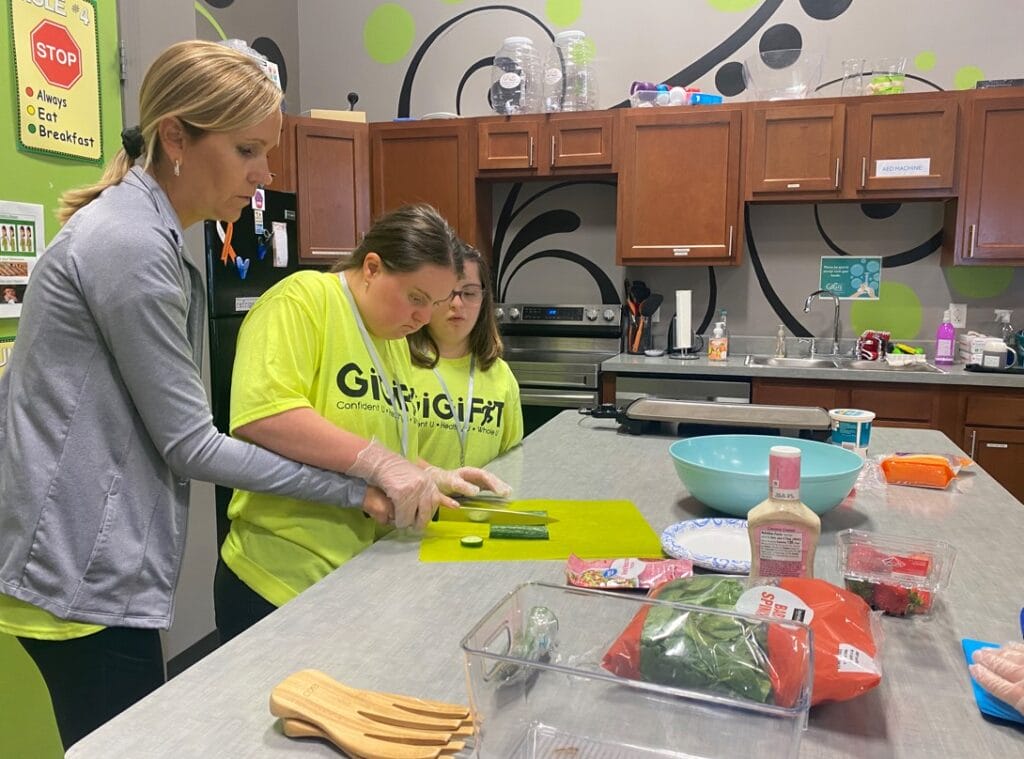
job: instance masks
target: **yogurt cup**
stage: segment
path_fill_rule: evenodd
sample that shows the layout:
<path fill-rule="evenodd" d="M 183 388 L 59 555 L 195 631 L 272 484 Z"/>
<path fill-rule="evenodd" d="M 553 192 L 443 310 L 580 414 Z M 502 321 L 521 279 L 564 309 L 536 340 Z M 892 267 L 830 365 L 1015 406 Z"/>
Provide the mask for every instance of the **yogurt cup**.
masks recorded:
<path fill-rule="evenodd" d="M 830 409 L 829 414 L 831 421 L 831 443 L 852 450 L 862 457 L 866 457 L 870 438 L 872 422 L 875 417 L 875 413 L 870 411 L 858 409 Z"/>

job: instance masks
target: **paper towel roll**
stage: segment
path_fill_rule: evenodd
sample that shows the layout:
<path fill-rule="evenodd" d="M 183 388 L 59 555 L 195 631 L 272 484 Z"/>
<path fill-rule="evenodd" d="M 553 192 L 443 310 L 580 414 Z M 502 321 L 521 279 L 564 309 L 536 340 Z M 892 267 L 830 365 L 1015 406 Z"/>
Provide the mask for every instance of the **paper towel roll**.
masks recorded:
<path fill-rule="evenodd" d="M 691 301 L 692 290 L 675 290 L 676 313 L 675 334 L 675 349 L 689 350 L 692 346 Z"/>

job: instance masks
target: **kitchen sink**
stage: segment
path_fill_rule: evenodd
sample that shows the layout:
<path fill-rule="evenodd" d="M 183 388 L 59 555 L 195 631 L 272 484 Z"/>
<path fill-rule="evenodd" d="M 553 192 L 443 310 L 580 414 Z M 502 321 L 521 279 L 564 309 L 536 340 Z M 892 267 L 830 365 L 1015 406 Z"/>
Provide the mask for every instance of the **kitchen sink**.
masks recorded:
<path fill-rule="evenodd" d="M 765 356 L 748 355 L 745 360 L 745 366 L 757 366 L 781 368 L 837 368 L 836 362 L 830 358 L 807 357 L 803 358 L 785 358 Z"/>
<path fill-rule="evenodd" d="M 880 361 L 856 359 L 840 356 L 835 358 L 825 357 L 800 357 L 784 358 L 769 356 L 748 355 L 745 360 L 745 366 L 802 369 L 846 369 L 870 371 L 913 372 L 946 373 L 941 369 L 928 363 L 917 363 L 900 366 L 893 366 L 884 361 Z"/>

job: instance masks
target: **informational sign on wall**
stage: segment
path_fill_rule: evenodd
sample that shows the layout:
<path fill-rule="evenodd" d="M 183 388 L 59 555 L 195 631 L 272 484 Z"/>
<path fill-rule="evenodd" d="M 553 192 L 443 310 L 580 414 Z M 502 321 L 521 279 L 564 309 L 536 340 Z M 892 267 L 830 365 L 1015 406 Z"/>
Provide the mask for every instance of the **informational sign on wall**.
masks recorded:
<path fill-rule="evenodd" d="M 15 71 L 19 150 L 47 154 L 102 164 L 102 131 L 99 81 L 98 40 L 95 0 L 9 0 L 12 23 L 12 52 Z"/>
<path fill-rule="evenodd" d="M 882 262 L 882 257 L 825 256 L 821 257 L 819 287 L 833 293 L 840 299 L 879 299 Z"/>
<path fill-rule="evenodd" d="M 43 225 L 44 212 L 43 205 L 0 200 L 0 318 L 18 317 L 31 272 L 43 249 L 45 238 Z"/>

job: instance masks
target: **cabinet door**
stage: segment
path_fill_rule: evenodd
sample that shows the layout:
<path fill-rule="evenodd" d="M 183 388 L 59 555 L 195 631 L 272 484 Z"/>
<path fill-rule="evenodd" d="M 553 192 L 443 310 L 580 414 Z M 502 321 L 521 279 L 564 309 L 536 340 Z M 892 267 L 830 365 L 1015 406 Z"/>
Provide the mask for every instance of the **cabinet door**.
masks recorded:
<path fill-rule="evenodd" d="M 519 117 L 493 119 L 487 118 L 478 120 L 478 169 L 483 170 L 495 170 L 508 169 L 536 171 L 540 136 L 541 117 Z"/>
<path fill-rule="evenodd" d="M 928 99 L 880 98 L 869 103 L 862 103 L 848 107 L 852 147 L 846 158 L 847 186 L 866 196 L 873 191 L 892 191 L 938 189 L 954 192 L 959 105 L 956 97 L 944 96 Z"/>
<path fill-rule="evenodd" d="M 838 104 L 825 105 L 791 105 L 752 108 L 750 112 L 751 123 L 748 132 L 747 199 L 763 199 L 764 194 L 788 195 L 809 192 L 828 193 L 822 197 L 837 196 L 839 192 L 845 121 L 845 106 Z"/>
<path fill-rule="evenodd" d="M 821 407 L 828 409 L 848 406 L 848 391 L 826 383 L 811 383 L 804 381 L 795 381 L 772 379 L 753 379 L 752 384 L 752 403 L 769 405 Z"/>
<path fill-rule="evenodd" d="M 370 127 L 372 212 L 375 218 L 402 205 L 414 203 L 428 203 L 437 209 L 463 238 L 477 246 L 475 188 L 471 124 L 453 120 L 449 123 L 427 122 L 409 125 L 375 124 Z"/>
<path fill-rule="evenodd" d="M 549 149 L 549 168 L 554 171 L 564 168 L 591 167 L 604 167 L 610 171 L 613 161 L 613 141 L 615 114 L 607 113 L 597 115 L 585 114 L 552 114 L 547 126 Z"/>
<path fill-rule="evenodd" d="M 742 110 L 718 106 L 706 109 L 674 109 L 667 114 L 638 111 L 623 114 L 621 140 L 617 149 L 620 167 L 618 192 L 617 259 L 619 263 L 668 263 L 681 264 L 736 263 L 740 244 L 741 205 L 740 184 Z"/>
<path fill-rule="evenodd" d="M 278 146 L 268 153 L 268 169 L 274 176 L 270 189 L 286 192 L 297 192 L 297 179 L 295 145 L 295 132 L 298 121 L 296 117 L 284 114 L 282 121 L 282 130 Z"/>
<path fill-rule="evenodd" d="M 350 252 L 356 247 L 369 226 L 369 150 L 367 125 L 327 121 L 319 118 L 300 121 L 295 131 L 297 166 L 297 206 L 299 221 L 300 262 L 323 264 Z"/>
<path fill-rule="evenodd" d="M 1024 502 L 1024 467 L 1020 466 L 1024 458 L 1024 429 L 1005 429 L 982 427 L 967 427 L 965 431 L 963 447 L 979 465 L 1020 501 Z"/>
<path fill-rule="evenodd" d="M 1016 263 L 1024 262 L 1024 214 L 1019 213 L 1024 191 L 1024 97 L 989 97 L 978 94 L 971 107 L 966 166 L 967 176 L 960 202 L 964 205 L 963 222 L 960 226 L 962 263 L 985 261 Z"/>

